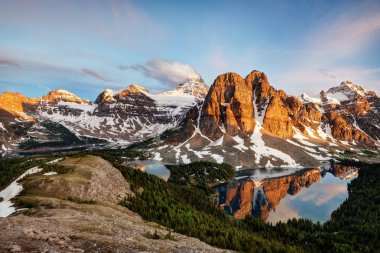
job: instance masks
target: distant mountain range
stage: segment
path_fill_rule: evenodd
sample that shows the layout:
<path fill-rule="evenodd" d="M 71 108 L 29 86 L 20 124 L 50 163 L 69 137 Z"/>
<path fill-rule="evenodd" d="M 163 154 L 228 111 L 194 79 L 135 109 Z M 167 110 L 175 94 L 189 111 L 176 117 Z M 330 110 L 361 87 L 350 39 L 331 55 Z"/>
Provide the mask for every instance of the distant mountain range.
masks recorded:
<path fill-rule="evenodd" d="M 229 163 L 238 169 L 250 167 L 299 167 L 316 165 L 317 161 L 338 157 L 344 152 L 366 152 L 370 150 L 378 152 L 380 145 L 380 100 L 376 93 L 350 82 L 343 82 L 338 86 L 321 92 L 319 98 L 313 98 L 305 94 L 295 97 L 271 86 L 266 75 L 262 72 L 254 70 L 244 78 L 234 73 L 228 73 L 218 76 L 209 90 L 202 79 L 188 80 L 178 86 L 175 90 L 154 94 L 136 83 L 119 92 L 106 89 L 93 101 L 84 100 L 65 90 L 55 90 L 41 98 L 29 98 L 17 93 L 6 92 L 0 95 L 0 148 L 3 153 L 22 149 L 26 150 L 47 149 L 77 145 L 104 143 L 128 144 L 141 141 L 154 137 L 156 143 L 148 149 L 154 158 L 160 160 L 185 163 L 198 160 L 209 160 Z"/>

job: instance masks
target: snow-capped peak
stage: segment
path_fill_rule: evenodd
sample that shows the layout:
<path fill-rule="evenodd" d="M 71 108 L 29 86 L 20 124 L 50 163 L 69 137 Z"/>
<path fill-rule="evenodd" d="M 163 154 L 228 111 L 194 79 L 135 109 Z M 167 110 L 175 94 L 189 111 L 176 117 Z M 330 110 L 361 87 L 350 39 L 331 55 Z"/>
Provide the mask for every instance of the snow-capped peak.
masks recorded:
<path fill-rule="evenodd" d="M 344 81 L 343 83 L 342 81 L 340 85 L 346 87 L 353 92 L 363 97 L 374 94 L 373 93 L 373 92 L 366 89 L 359 85 L 353 83 L 349 81 Z"/>
<path fill-rule="evenodd" d="M 107 103 L 112 103 L 116 100 L 114 98 L 116 94 L 114 90 L 110 89 L 106 89 L 101 93 L 99 94 L 95 101 L 96 104 Z"/>
<path fill-rule="evenodd" d="M 339 86 L 333 87 L 327 90 L 327 92 L 322 91 L 321 94 L 321 98 L 323 102 L 328 103 L 333 103 L 338 104 L 341 102 L 349 100 L 353 100 L 359 97 L 361 97 L 376 96 L 375 92 L 364 89 L 364 88 L 349 81 L 343 81 Z"/>
<path fill-rule="evenodd" d="M 323 96 L 322 100 L 334 100 L 340 102 L 349 100 L 353 100 L 358 97 L 375 96 L 376 96 L 375 92 L 364 89 L 364 88 L 349 81 L 343 81 L 339 86 L 333 87 L 328 90 L 324 94 L 324 98 Z"/>
<path fill-rule="evenodd" d="M 115 95 L 115 91 L 111 89 L 106 89 L 102 92 L 105 94 L 109 96 L 111 96 Z"/>
<path fill-rule="evenodd" d="M 192 96 L 199 99 L 204 98 L 207 94 L 209 88 L 204 82 L 202 78 L 199 78 L 195 79 L 189 79 L 182 83 L 177 86 L 175 90 L 163 92 L 160 94 L 169 95 L 185 95 Z"/>

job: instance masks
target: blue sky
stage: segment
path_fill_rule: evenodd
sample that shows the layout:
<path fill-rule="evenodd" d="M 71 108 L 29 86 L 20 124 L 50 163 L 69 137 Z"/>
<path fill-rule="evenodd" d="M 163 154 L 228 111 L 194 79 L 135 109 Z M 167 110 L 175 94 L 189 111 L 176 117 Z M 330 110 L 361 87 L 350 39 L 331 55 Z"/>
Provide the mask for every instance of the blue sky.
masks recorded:
<path fill-rule="evenodd" d="M 84 98 L 93 99 L 105 88 L 119 90 L 126 87 L 131 83 L 139 83 L 154 92 L 171 89 L 186 76 L 201 75 L 209 86 L 218 75 L 227 72 L 236 72 L 244 77 L 255 68 L 267 74 L 272 85 L 293 95 L 305 92 L 315 96 L 321 90 L 334 86 L 345 80 L 350 80 L 380 93 L 380 1 L 311 1 L 307 0 L 281 1 L 223 1 L 219 0 L 187 1 L 102 1 L 40 1 L 36 0 L 26 1 L 0 0 L 0 91 L 17 91 L 29 96 L 40 96 L 55 88 L 65 88 Z"/>

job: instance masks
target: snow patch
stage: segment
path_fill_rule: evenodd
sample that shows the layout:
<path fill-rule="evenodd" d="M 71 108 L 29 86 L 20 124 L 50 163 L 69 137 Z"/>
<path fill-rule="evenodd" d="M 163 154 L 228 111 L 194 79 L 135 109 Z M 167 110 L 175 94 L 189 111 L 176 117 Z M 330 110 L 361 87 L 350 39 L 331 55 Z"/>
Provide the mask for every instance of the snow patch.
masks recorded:
<path fill-rule="evenodd" d="M 7 187 L 3 190 L 0 193 L 0 197 L 4 199 L 3 200 L 0 204 L 0 217 L 6 217 L 15 212 L 17 210 L 16 209 L 11 201 L 14 197 L 15 197 L 21 192 L 23 188 L 21 184 L 18 181 L 28 175 L 37 173 L 42 171 L 42 168 L 37 167 L 32 168 L 28 170 L 20 176 Z"/>
<path fill-rule="evenodd" d="M 55 175 L 59 173 L 53 171 L 52 172 L 48 172 L 43 174 L 45 176 Z"/>
<path fill-rule="evenodd" d="M 221 163 L 223 163 L 224 159 L 225 158 L 217 154 L 212 154 L 211 156 L 216 162 L 220 164 Z"/>
<path fill-rule="evenodd" d="M 314 98 L 309 96 L 305 93 L 303 93 L 300 97 L 301 101 L 302 101 L 306 103 L 312 103 L 319 104 L 321 103 L 321 99 L 317 98 Z"/>
<path fill-rule="evenodd" d="M 186 154 L 185 154 L 181 156 L 182 162 L 186 164 L 192 163 L 191 162 L 191 161 Z"/>
<path fill-rule="evenodd" d="M 0 123 L 0 129 L 6 132 L 7 132 L 9 131 L 5 128 L 3 123 L 1 121 Z"/>
<path fill-rule="evenodd" d="M 60 158 L 47 162 L 45 163 L 48 164 L 56 163 L 63 160 L 65 158 Z"/>
<path fill-rule="evenodd" d="M 261 112 L 259 115 L 257 111 L 256 100 L 256 96 L 254 93 L 254 102 L 253 100 L 254 108 L 254 112 L 256 123 L 253 134 L 251 136 L 251 142 L 252 144 L 250 148 L 252 150 L 255 152 L 255 163 L 260 164 L 261 157 L 274 157 L 283 161 L 284 164 L 283 167 L 297 167 L 297 168 L 301 167 L 291 156 L 279 150 L 272 148 L 266 146 L 262 138 L 262 133 L 261 133 L 263 122 L 264 117 L 266 112 L 267 106 Z"/>
<path fill-rule="evenodd" d="M 164 158 L 162 158 L 160 153 L 158 152 L 154 153 L 153 161 L 154 160 L 160 161 Z"/>
<path fill-rule="evenodd" d="M 234 141 L 238 143 L 239 144 L 232 146 L 235 148 L 243 152 L 243 151 L 248 149 L 244 144 L 244 139 L 243 139 L 238 136 L 233 136 L 235 137 L 232 137 Z"/>

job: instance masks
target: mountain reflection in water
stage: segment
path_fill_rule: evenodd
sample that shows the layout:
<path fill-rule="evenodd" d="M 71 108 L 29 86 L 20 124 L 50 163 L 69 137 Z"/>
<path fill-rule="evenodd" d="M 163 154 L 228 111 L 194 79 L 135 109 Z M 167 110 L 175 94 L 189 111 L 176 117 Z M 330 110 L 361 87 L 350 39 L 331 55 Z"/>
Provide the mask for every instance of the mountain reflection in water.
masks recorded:
<path fill-rule="evenodd" d="M 243 218 L 249 215 L 259 217 L 265 221 L 275 223 L 279 221 L 285 221 L 291 218 L 307 218 L 316 221 L 328 221 L 332 212 L 348 197 L 347 188 L 347 183 L 358 175 L 358 168 L 351 166 L 337 164 L 323 163 L 320 168 L 307 169 L 288 175 L 275 176 L 276 173 L 270 172 L 270 178 L 264 177 L 258 180 L 255 174 L 257 171 L 253 170 L 238 172 L 237 177 L 233 181 L 217 186 L 216 190 L 217 198 L 217 204 L 229 214 L 236 218 Z M 283 174 L 283 171 L 278 170 L 278 174 Z M 260 174 L 262 177 L 263 173 L 261 170 Z"/>

